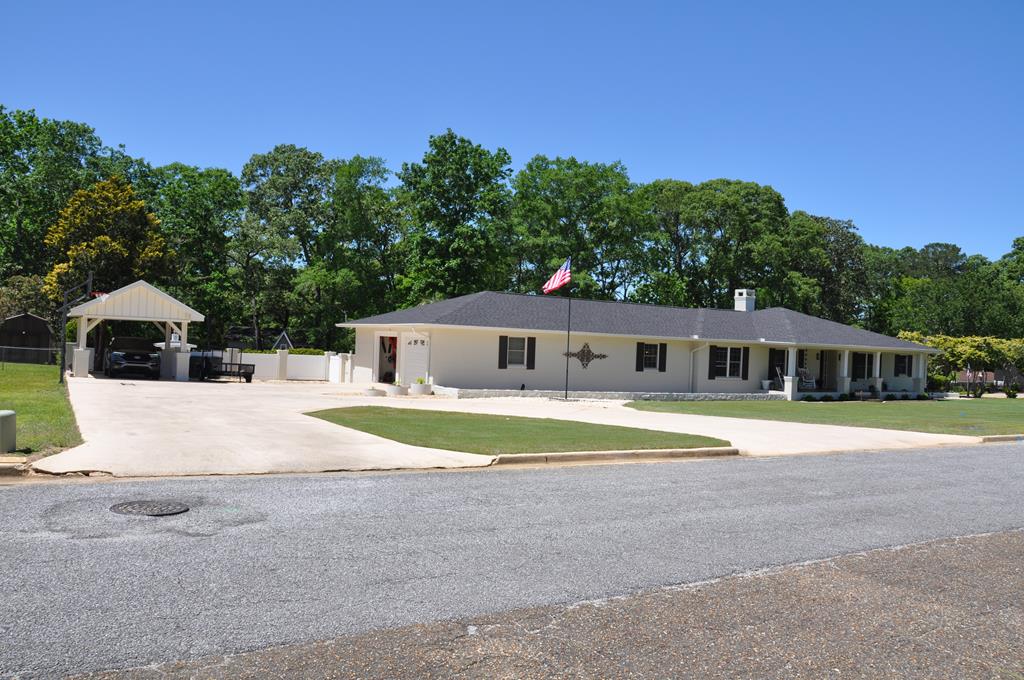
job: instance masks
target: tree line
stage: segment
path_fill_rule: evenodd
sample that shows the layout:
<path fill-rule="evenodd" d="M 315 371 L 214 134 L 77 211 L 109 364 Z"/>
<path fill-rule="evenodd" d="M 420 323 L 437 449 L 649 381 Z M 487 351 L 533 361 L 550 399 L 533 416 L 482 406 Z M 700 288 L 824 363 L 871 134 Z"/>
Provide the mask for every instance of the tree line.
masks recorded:
<path fill-rule="evenodd" d="M 1006 256 L 994 261 L 946 242 L 899 249 L 866 244 L 852 221 L 788 210 L 782 195 L 770 186 L 728 178 L 695 183 L 672 179 L 632 182 L 624 165 L 536 155 L 515 172 L 506 149 L 488 149 L 449 130 L 429 138 L 424 155 L 393 170 L 378 157 L 329 158 L 314 150 L 287 144 L 253 155 L 239 173 L 176 162 L 157 167 L 103 143 L 88 124 L 40 118 L 35 112 L 0 108 L 0 317 L 27 310 L 52 319 L 62 291 L 94 271 L 97 289 L 111 290 L 143 277 L 208 316 L 206 325 L 189 333 L 214 347 L 238 332 L 253 346 L 262 347 L 281 329 L 306 346 L 350 350 L 351 338 L 335 322 L 483 290 L 535 292 L 568 255 L 573 257 L 574 296 L 685 306 L 731 307 L 733 288 L 756 288 L 760 306 L 780 306 L 893 335 L 903 330 L 925 335 L 1019 337 L 1024 313 L 1024 236 L 1014 239 Z"/>

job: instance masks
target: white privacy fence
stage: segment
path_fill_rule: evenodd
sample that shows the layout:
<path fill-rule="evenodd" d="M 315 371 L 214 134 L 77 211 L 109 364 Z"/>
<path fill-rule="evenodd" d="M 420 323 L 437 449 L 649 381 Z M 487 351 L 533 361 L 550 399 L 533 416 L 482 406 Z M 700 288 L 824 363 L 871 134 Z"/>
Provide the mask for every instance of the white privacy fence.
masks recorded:
<path fill-rule="evenodd" d="M 344 354 L 326 352 L 322 355 L 291 354 L 286 350 L 280 350 L 273 354 L 241 352 L 240 362 L 254 365 L 254 378 L 260 380 L 289 380 L 310 381 L 351 382 L 354 355 L 350 353 Z"/>

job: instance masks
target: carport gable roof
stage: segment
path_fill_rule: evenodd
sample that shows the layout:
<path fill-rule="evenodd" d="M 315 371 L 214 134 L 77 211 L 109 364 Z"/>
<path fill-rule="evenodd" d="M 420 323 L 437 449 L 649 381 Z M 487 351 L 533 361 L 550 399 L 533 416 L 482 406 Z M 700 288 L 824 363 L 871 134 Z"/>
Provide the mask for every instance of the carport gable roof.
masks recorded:
<path fill-rule="evenodd" d="M 609 301 L 574 299 L 572 303 L 572 332 L 655 338 L 676 338 L 688 340 L 863 348 L 882 350 L 935 351 L 925 346 L 804 314 L 784 308 L 771 308 L 749 312 L 717 309 L 687 308 Z M 343 327 L 402 325 L 409 326 L 453 326 L 562 332 L 566 330 L 568 299 L 563 297 L 486 292 L 482 292 L 338 324 Z"/>
<path fill-rule="evenodd" d="M 201 322 L 205 319 L 203 315 L 145 281 L 140 280 L 72 308 L 68 313 L 68 317 L 83 317 L 119 320 L 191 322 Z"/>

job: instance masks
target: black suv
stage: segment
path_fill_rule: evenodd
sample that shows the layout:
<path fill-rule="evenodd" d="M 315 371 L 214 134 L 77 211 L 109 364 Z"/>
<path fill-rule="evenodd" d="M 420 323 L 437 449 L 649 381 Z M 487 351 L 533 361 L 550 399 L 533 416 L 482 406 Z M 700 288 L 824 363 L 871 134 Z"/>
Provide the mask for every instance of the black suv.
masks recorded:
<path fill-rule="evenodd" d="M 133 373 L 146 375 L 151 378 L 156 379 L 160 378 L 160 353 L 154 346 L 154 341 L 149 339 L 134 337 L 115 337 L 111 342 L 106 352 L 104 360 L 104 372 L 111 377 L 115 377 L 123 373 Z"/>

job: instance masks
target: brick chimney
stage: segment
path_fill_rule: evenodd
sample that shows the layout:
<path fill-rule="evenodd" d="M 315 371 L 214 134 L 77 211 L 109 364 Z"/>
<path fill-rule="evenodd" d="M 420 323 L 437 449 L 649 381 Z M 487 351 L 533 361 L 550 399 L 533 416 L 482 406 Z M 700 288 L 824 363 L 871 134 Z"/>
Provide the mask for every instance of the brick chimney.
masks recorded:
<path fill-rule="evenodd" d="M 746 311 L 744 312 L 754 311 L 756 304 L 756 294 L 754 289 L 736 289 L 734 293 L 734 309 L 737 311 Z"/>

